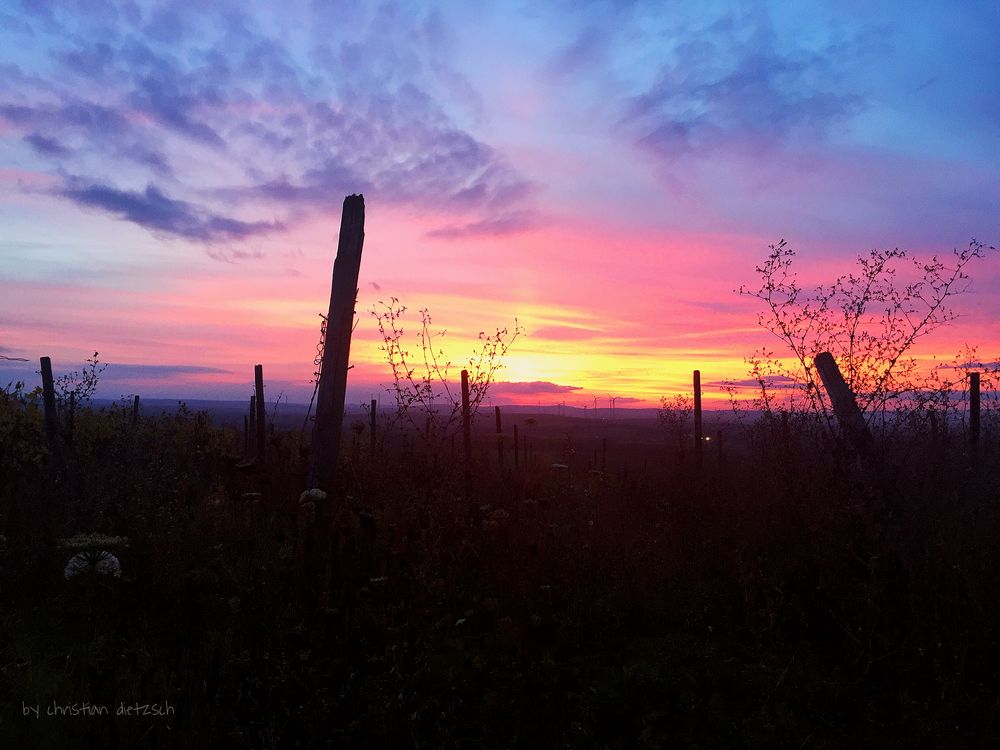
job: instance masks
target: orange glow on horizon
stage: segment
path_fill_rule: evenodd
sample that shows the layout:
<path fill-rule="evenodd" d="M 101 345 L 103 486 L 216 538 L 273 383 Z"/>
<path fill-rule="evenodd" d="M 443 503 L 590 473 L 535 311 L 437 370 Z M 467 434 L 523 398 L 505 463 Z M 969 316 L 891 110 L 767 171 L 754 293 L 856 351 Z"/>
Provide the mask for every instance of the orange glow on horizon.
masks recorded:
<path fill-rule="evenodd" d="M 501 382 L 542 383 L 537 392 L 497 387 L 495 403 L 593 405 L 593 397 L 622 396 L 619 408 L 657 406 L 661 396 L 690 393 L 692 370 L 701 370 L 706 408 L 724 408 L 729 398 L 718 383 L 747 378 L 744 357 L 760 347 L 775 348 L 781 343 L 755 325 L 758 307 L 733 292 L 740 283 L 753 282 L 753 265 L 767 247 L 757 238 L 624 229 L 594 221 L 544 226 L 521 234 L 442 241 L 425 234 L 437 221 L 374 204 L 369 212 L 357 303 L 349 389 L 381 394 L 391 377 L 371 310 L 395 295 L 407 309 L 401 321 L 406 345 L 416 354 L 421 307 L 430 310 L 435 344 L 453 364 L 453 378 L 478 347 L 478 333 L 523 327 L 495 378 Z M 265 240 L 262 258 L 224 264 L 193 252 L 185 265 L 168 268 L 169 257 L 160 248 L 137 253 L 126 275 L 89 278 L 70 267 L 75 283 L 28 281 L 9 287 L 12 331 L 3 344 L 31 356 L 48 354 L 71 369 L 96 349 L 105 361 L 151 365 L 178 364 L 211 367 L 225 372 L 164 379 L 162 388 L 210 383 L 220 389 L 228 382 L 240 390 L 251 381 L 253 363 L 263 363 L 269 378 L 294 392 L 293 400 L 308 400 L 321 313 L 327 309 L 335 244 L 333 210 L 329 215 L 303 224 L 281 240 Z M 925 357 L 978 340 L 984 357 L 992 361 L 1000 350 L 1000 328 L 981 307 L 970 310 L 959 301 L 956 307 L 967 316 L 935 334 L 918 352 Z M 805 256 L 803 266 L 812 276 L 850 266 L 823 259 L 813 264 Z M 139 286 L 131 280 L 145 268 L 157 271 Z M 15 311 L 36 309 L 31 318 Z"/>

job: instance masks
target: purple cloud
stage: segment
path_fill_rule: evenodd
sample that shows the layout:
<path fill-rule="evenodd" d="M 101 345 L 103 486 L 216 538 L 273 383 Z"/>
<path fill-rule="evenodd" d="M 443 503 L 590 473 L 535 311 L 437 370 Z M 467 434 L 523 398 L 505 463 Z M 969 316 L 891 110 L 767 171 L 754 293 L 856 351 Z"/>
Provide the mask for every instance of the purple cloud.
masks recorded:
<path fill-rule="evenodd" d="M 792 377 L 780 375 L 767 376 L 762 379 L 768 388 L 785 389 L 799 387 L 800 383 Z M 731 386 L 739 388 L 760 388 L 760 380 L 753 378 L 746 378 L 732 381 L 719 381 L 705 384 L 714 387 L 722 387 Z"/>
<path fill-rule="evenodd" d="M 269 222 L 247 222 L 208 212 L 186 202 L 169 198 L 153 185 L 148 185 L 144 192 L 121 190 L 105 185 L 83 185 L 70 185 L 60 191 L 61 195 L 81 206 L 98 209 L 141 226 L 157 234 L 211 243 L 218 241 L 240 239 L 272 232 L 280 229 L 282 225 Z"/>
<path fill-rule="evenodd" d="M 978 369 L 987 370 L 995 370 L 1000 369 L 1000 361 L 975 361 L 968 361 L 956 364 L 939 364 L 934 369 L 941 369 L 954 370 L 963 369 L 974 370 Z"/>
<path fill-rule="evenodd" d="M 561 385 L 547 381 L 521 381 L 503 382 L 492 383 L 491 392 L 511 395 L 534 394 L 562 394 L 582 390 L 581 386 Z"/>
<path fill-rule="evenodd" d="M 441 238 L 507 234 L 528 229 L 532 185 L 494 149 L 458 125 L 443 98 L 454 94 L 463 106 L 470 101 L 469 86 L 441 55 L 451 36 L 439 13 L 403 13 L 389 6 L 351 12 L 350 34 L 329 33 L 330 23 L 310 41 L 267 26 L 237 4 L 223 1 L 207 9 L 175 4 L 148 11 L 107 5 L 84 14 L 57 5 L 32 8 L 28 20 L 46 40 L 47 64 L 31 60 L 33 77 L 21 76 L 16 86 L 0 87 L 0 116 L 34 152 L 52 160 L 54 175 L 76 174 L 85 188 L 69 182 L 55 194 L 81 205 L 93 206 L 155 232 L 213 243 L 273 230 L 341 200 L 345 194 L 363 192 L 370 200 L 407 206 L 422 211 L 458 213 L 464 221 L 441 229 Z M 227 219 L 237 209 L 259 210 L 262 203 L 284 215 L 284 223 Z M 170 199 L 159 186 L 142 194 L 114 189 L 124 166 L 133 183 L 169 181 Z M 321 8 L 312 8 L 317 24 L 325 17 Z M 338 10 L 336 29 L 341 29 L 346 11 Z M 216 163 L 227 166 L 204 179 Z"/>
<path fill-rule="evenodd" d="M 33 133 L 24 137 L 24 141 L 28 143 L 39 155 L 48 156 L 59 157 L 68 155 L 71 151 L 55 139 L 46 137 L 39 133 Z"/>
<path fill-rule="evenodd" d="M 213 374 L 231 374 L 231 371 L 214 367 L 191 365 L 157 365 L 114 363 L 109 363 L 107 369 L 107 377 L 114 378 L 136 380 L 156 380 L 168 378 L 175 376 Z"/>
<path fill-rule="evenodd" d="M 224 97 L 216 90 L 211 88 L 201 91 L 198 97 L 184 92 L 184 87 L 181 81 L 159 78 L 150 76 L 139 81 L 137 87 L 128 98 L 128 103 L 141 112 L 148 115 L 163 125 L 189 138 L 221 149 L 225 147 L 225 142 L 218 132 L 208 125 L 193 118 L 189 112 L 196 106 L 205 102 L 216 104 L 224 104 Z"/>
<path fill-rule="evenodd" d="M 458 225 L 449 225 L 425 232 L 427 237 L 452 240 L 488 236 L 496 237 L 506 236 L 531 230 L 538 225 L 538 218 L 533 212 L 523 211 L 485 220 Z"/>
<path fill-rule="evenodd" d="M 121 113 L 110 107 L 69 95 L 57 104 L 15 105 L 0 105 L 0 120 L 25 132 L 23 139 L 39 154 L 58 159 L 61 167 L 72 162 L 72 157 L 97 153 L 105 161 L 123 160 L 146 168 L 159 177 L 170 177 L 174 173 L 166 156 L 159 150 L 158 141 L 136 127 Z M 77 147 L 68 148 L 66 141 L 72 141 Z M 43 129 L 50 135 L 40 135 L 39 129 Z"/>
<path fill-rule="evenodd" d="M 845 56 L 845 50 L 832 45 L 814 50 L 803 47 L 780 47 L 767 18 L 756 18 L 741 24 L 728 15 L 704 31 L 691 33 L 674 48 L 674 60 L 663 65 L 653 85 L 630 100 L 622 119 L 623 128 L 634 135 L 639 146 L 670 162 L 687 155 L 703 155 L 721 147 L 767 149 L 779 145 L 794 134 L 821 140 L 832 127 L 858 113 L 864 105 L 864 97 L 843 87 L 835 67 L 837 59 Z"/>

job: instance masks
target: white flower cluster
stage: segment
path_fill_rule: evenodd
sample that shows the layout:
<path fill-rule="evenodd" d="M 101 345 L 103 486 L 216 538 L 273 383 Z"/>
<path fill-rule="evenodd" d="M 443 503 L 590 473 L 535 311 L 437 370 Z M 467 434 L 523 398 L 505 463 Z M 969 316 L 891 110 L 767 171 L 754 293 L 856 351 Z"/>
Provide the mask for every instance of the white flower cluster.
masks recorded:
<path fill-rule="evenodd" d="M 311 489 L 301 493 L 299 501 L 301 503 L 310 501 L 315 502 L 320 502 L 326 499 L 327 493 L 320 489 Z"/>
<path fill-rule="evenodd" d="M 121 578 L 121 565 L 117 557 L 108 551 L 89 552 L 79 553 L 70 558 L 64 570 L 64 576 L 68 581 L 78 576 L 91 573 L 101 575 L 107 575 L 117 578 Z"/>
<path fill-rule="evenodd" d="M 314 511 L 318 503 L 322 503 L 327 497 L 327 493 L 320 489 L 312 489 L 302 492 L 299 499 L 300 506 L 306 511 Z"/>

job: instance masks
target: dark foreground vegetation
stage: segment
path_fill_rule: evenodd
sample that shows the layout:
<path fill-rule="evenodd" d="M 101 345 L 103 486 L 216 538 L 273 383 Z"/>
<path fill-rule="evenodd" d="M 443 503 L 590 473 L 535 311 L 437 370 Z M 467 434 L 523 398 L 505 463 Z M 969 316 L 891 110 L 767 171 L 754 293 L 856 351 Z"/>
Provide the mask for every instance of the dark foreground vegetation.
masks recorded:
<path fill-rule="evenodd" d="M 125 409 L 77 412 L 73 443 L 60 458 L 46 451 L 38 407 L 8 394 L 0 406 L 0 704 L 0 746 L 21 748 L 123 747 L 706 748 L 993 748 L 1000 733 L 999 452 L 988 422 L 978 457 L 966 451 L 961 435 L 920 429 L 887 445 L 888 476 L 875 479 L 806 420 L 763 418 L 728 440 L 723 462 L 706 450 L 704 472 L 677 460 L 673 444 L 649 445 L 661 460 L 628 468 L 610 445 L 603 472 L 591 447 L 538 438 L 531 466 L 499 471 L 494 443 L 481 434 L 469 500 L 449 446 L 391 433 L 372 455 L 363 430 L 346 437 L 328 588 L 304 576 L 302 538 L 313 510 L 299 501 L 307 466 L 299 432 L 277 432 L 269 438 L 265 474 L 243 466 L 243 436 L 186 410 L 131 422 Z M 112 534 L 121 577 L 90 572 L 67 580 L 65 539 L 81 533 Z M 111 716 L 46 716 L 52 703 L 108 706 Z M 113 716 L 120 703 L 174 707 L 170 716 Z"/>

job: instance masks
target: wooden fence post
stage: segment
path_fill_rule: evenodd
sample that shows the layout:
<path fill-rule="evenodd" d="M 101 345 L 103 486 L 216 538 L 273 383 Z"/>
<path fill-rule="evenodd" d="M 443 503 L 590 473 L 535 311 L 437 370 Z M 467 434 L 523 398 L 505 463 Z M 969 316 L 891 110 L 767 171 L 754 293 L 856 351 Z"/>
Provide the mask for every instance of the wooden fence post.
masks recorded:
<path fill-rule="evenodd" d="M 495 421 L 497 441 L 498 465 L 502 471 L 504 468 L 504 450 L 501 415 L 501 411 L 499 406 L 495 406 Z"/>
<path fill-rule="evenodd" d="M 516 423 L 513 427 L 513 443 L 514 465 L 516 471 L 519 467 L 519 437 Z"/>
<path fill-rule="evenodd" d="M 328 498 L 323 513 L 332 518 L 330 510 L 339 457 L 351 339 L 364 237 L 365 206 L 363 196 L 351 194 L 344 199 L 337 253 L 334 263 L 330 301 L 327 319 L 327 332 L 320 371 L 316 413 L 311 450 L 309 486 L 327 492 Z"/>
<path fill-rule="evenodd" d="M 256 410 L 255 414 L 256 438 L 256 457 L 258 470 L 262 471 L 265 465 L 266 455 L 265 445 L 266 439 L 266 429 L 263 372 L 262 365 L 258 363 L 255 367 L 255 402 Z"/>
<path fill-rule="evenodd" d="M 133 400 L 131 418 L 131 424 L 134 428 L 137 424 L 139 414 L 140 396 L 136 393 Z"/>
<path fill-rule="evenodd" d="M 47 357 L 40 357 L 40 363 L 43 391 L 44 421 L 47 442 L 50 448 L 54 448 L 56 443 L 58 431 L 58 424 L 51 359 Z"/>
<path fill-rule="evenodd" d="M 975 451 L 978 447 L 980 439 L 981 418 L 980 409 L 980 373 L 976 372 L 969 373 L 970 389 L 970 402 L 969 437 L 970 447 Z"/>
<path fill-rule="evenodd" d="M 251 396 L 249 408 L 249 433 L 248 446 L 256 445 L 256 396 Z M 246 457 L 249 460 L 255 461 L 257 456 L 248 449 Z M 254 451 L 257 449 L 254 447 Z"/>
<path fill-rule="evenodd" d="M 466 498 L 468 501 L 471 485 L 471 464 L 472 460 L 471 435 L 471 421 L 469 379 L 468 371 L 463 369 L 461 373 L 462 422 L 463 438 L 464 480 Z"/>
<path fill-rule="evenodd" d="M 703 468 L 703 436 L 702 413 L 701 376 L 700 370 L 693 370 L 693 377 L 694 409 L 694 432 L 695 444 L 696 466 L 699 470 Z"/>
<path fill-rule="evenodd" d="M 874 454 L 874 440 L 853 393 L 845 381 L 831 353 L 821 352 L 815 356 L 814 363 L 832 403 L 834 413 L 845 435 L 859 453 L 869 459 Z"/>
<path fill-rule="evenodd" d="M 376 454 L 377 422 L 377 399 L 371 399 L 370 404 L 370 450 L 372 462 L 374 461 Z"/>

